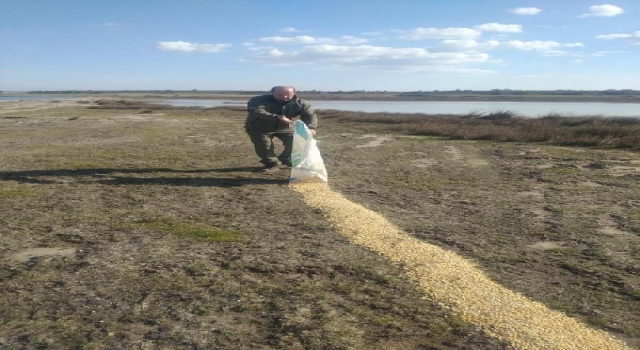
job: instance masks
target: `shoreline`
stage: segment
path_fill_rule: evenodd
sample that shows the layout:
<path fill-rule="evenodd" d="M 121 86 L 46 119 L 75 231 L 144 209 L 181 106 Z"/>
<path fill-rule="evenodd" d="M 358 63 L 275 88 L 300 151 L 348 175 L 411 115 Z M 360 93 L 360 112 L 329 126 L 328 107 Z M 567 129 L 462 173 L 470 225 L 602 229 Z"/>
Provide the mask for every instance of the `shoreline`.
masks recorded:
<path fill-rule="evenodd" d="M 494 95 L 476 95 L 472 94 L 462 95 L 452 94 L 448 95 L 406 96 L 399 96 L 395 93 L 373 94 L 343 94 L 321 93 L 310 93 L 300 92 L 298 96 L 307 100 L 318 101 L 349 101 L 378 102 L 492 102 L 572 102 L 623 103 L 640 103 L 640 96 L 620 96 L 584 95 L 560 96 L 556 95 L 546 96 L 533 94 L 529 95 L 510 95 L 506 96 Z M 54 96 L 58 99 L 89 98 L 93 99 L 114 98 L 149 99 L 209 99 L 246 100 L 260 93 L 251 94 L 199 93 L 126 93 L 71 93 L 67 94 L 57 93 L 28 93 L 6 92 L 0 93 L 0 97 L 27 97 Z"/>
<path fill-rule="evenodd" d="M 88 96 L 82 97 L 78 96 L 76 97 L 44 99 L 4 100 L 0 100 L 0 115 L 30 110 L 31 111 L 75 106 L 82 105 L 86 107 L 96 107 L 100 105 L 98 101 L 103 100 L 122 101 L 126 100 L 135 101 L 130 107 L 134 109 L 141 106 L 148 109 L 174 109 L 178 110 L 183 109 L 187 110 L 196 108 L 204 110 L 209 109 L 234 109 L 241 108 L 244 106 L 232 104 L 226 104 L 219 106 L 208 107 L 192 106 L 172 106 L 168 104 L 157 104 L 155 99 L 147 98 L 143 98 L 104 96 L 101 98 L 93 96 Z M 404 116 L 408 114 L 418 114 L 430 116 L 440 116 L 444 115 L 453 116 L 464 116 L 470 113 L 444 113 L 396 112 L 352 111 L 345 110 L 341 112 L 349 114 L 376 115 L 383 113 L 386 115 Z M 562 116 L 567 118 L 594 117 L 606 119 L 615 118 L 616 116 L 612 116 L 593 114 L 578 114 L 570 113 Z M 506 109 L 502 112 L 509 112 L 510 115 L 517 116 L 523 116 L 528 119 L 535 119 L 540 116 L 528 116 Z M 317 111 L 325 113 L 333 111 L 333 108 L 316 108 Z M 430 102 L 428 101 L 378 101 L 381 102 Z M 583 103 L 609 103 L 611 102 L 589 101 Z M 630 118 L 637 119 L 637 116 L 617 116 L 623 118 Z M 488 102 L 515 102 L 513 101 L 485 101 Z M 458 101 L 461 102 L 486 102 L 484 101 Z M 562 103 L 569 101 L 555 101 Z M 334 99 L 332 102 L 341 102 Z M 361 101 L 364 102 L 376 102 L 374 101 Z M 433 102 L 443 102 L 441 101 L 430 101 Z M 321 102 L 319 100 L 311 102 Z"/>

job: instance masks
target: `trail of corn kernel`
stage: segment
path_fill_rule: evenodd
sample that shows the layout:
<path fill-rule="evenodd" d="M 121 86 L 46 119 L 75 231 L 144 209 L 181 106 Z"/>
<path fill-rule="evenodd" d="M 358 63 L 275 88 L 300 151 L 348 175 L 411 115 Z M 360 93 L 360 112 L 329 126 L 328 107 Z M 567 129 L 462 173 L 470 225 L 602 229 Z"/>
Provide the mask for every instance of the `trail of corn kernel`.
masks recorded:
<path fill-rule="evenodd" d="M 350 201 L 338 193 L 334 192 L 324 183 L 292 183 L 291 188 L 303 195 L 304 202 L 311 207 L 320 209 L 340 234 L 347 236 L 352 241 L 386 257 L 394 263 L 401 264 L 407 273 L 429 297 L 460 316 L 468 322 L 478 325 L 491 335 L 508 342 L 516 349 L 530 349 L 587 350 L 630 349 L 624 342 L 614 339 L 605 332 L 590 328 L 576 320 L 549 309 L 539 302 L 532 301 L 491 281 L 473 264 L 456 254 L 411 237 L 390 223 L 378 214 Z"/>

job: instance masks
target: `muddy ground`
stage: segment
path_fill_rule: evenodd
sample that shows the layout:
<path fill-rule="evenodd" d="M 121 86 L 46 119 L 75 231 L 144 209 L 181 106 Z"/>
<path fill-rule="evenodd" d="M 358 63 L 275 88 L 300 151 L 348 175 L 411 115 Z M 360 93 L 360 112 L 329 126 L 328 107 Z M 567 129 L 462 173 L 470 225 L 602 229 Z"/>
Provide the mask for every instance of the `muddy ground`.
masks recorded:
<path fill-rule="evenodd" d="M 318 211 L 309 209 L 287 184 L 288 170 L 263 174 L 242 128 L 244 113 L 238 109 L 104 110 L 87 109 L 94 102 L 86 100 L 0 102 L 0 349 L 510 349 L 509 344 L 494 339 L 417 292 L 400 267 L 338 235 Z M 471 259 L 496 282 L 628 342 L 631 347 L 640 347 L 640 154 L 617 150 L 600 150 L 531 144 L 457 141 L 388 133 L 383 125 L 346 123 L 320 115 L 321 129 L 317 137 L 334 191 L 380 214 L 409 234 Z"/>

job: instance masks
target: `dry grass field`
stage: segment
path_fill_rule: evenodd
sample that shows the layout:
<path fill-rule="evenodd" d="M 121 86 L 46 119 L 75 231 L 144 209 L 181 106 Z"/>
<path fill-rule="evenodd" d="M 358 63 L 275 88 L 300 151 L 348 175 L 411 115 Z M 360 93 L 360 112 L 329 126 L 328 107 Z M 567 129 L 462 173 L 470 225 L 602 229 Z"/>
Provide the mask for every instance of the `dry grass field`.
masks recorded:
<path fill-rule="evenodd" d="M 353 241 L 339 231 L 322 210 L 309 206 L 301 194 L 288 185 L 288 171 L 262 173 L 249 141 L 242 129 L 244 113 L 240 108 L 184 109 L 115 101 L 98 103 L 91 98 L 58 101 L 0 102 L 0 345 L 0 349 L 507 349 L 518 348 L 421 291 L 402 265 Z M 637 348 L 640 344 L 640 155 L 634 143 L 612 145 L 621 136 L 609 135 L 610 143 L 563 145 L 552 139 L 539 142 L 448 134 L 453 128 L 420 131 L 414 123 L 371 122 L 331 111 L 319 112 L 321 127 L 317 137 L 328 171 L 331 190 L 381 216 L 407 236 L 467 259 L 495 283 Z"/>

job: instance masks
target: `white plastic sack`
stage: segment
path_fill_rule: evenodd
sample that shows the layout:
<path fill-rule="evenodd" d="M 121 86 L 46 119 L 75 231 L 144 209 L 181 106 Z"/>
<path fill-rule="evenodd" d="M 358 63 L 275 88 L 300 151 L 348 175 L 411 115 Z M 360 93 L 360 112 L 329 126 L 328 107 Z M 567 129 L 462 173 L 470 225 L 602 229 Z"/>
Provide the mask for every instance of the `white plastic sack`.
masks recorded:
<path fill-rule="evenodd" d="M 294 131 L 291 160 L 292 166 L 289 182 L 304 180 L 310 180 L 319 179 L 327 183 L 328 179 L 326 169 L 318 147 L 316 141 L 308 128 L 304 122 L 298 120 L 293 123 Z"/>

